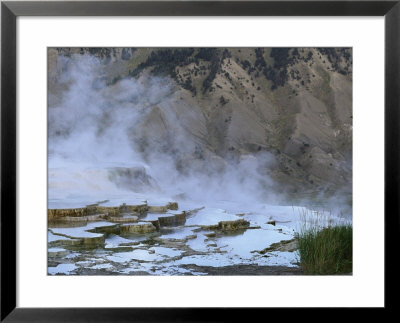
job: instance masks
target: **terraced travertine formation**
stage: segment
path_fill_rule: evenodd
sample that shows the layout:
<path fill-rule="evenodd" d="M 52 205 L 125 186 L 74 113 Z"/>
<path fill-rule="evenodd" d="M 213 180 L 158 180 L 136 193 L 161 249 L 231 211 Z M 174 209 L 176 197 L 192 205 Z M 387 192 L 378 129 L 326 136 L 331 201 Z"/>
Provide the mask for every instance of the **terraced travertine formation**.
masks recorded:
<path fill-rule="evenodd" d="M 231 214 L 222 209 L 215 209 L 200 207 L 181 210 L 176 202 L 154 206 L 145 204 L 135 205 L 123 204 L 119 206 L 95 204 L 76 209 L 49 209 L 48 254 L 49 274 L 72 274 L 87 275 L 125 274 L 184 275 L 203 274 L 193 269 L 197 266 L 211 266 L 215 267 L 236 265 L 257 264 L 266 266 L 283 264 L 287 266 L 296 267 L 295 246 L 288 250 L 280 251 L 280 255 L 273 251 L 281 246 L 281 241 L 293 240 L 293 232 L 290 228 L 273 225 L 270 221 L 271 216 L 263 216 L 260 224 L 260 214 L 256 217 L 250 214 Z M 270 249 L 268 258 L 263 251 L 273 243 L 275 247 Z"/>

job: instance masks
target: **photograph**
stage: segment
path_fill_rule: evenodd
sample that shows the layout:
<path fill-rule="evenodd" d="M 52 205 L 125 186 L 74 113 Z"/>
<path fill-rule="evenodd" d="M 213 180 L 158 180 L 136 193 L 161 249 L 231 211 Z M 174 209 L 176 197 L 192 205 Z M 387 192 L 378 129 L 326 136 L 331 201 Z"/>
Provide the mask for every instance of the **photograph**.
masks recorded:
<path fill-rule="evenodd" d="M 278 47 L 262 48 L 248 47 L 140 48 L 48 47 L 47 51 L 48 125 L 47 132 L 48 206 L 47 215 L 48 275 L 221 275 L 352 275 L 352 123 L 352 47 Z"/>
<path fill-rule="evenodd" d="M 303 309 L 338 310 L 359 309 L 396 310 L 391 291 L 398 280 L 392 265 L 396 244 L 392 240 L 399 235 L 399 208 L 400 40 L 400 1 L 317 0 L 313 1 L 191 1 L 46 1 L 3 0 L 0 7 L 1 33 L 1 243 L 0 322 L 118 322 L 135 321 L 152 322 L 237 321 L 241 317 L 282 311 L 288 317 Z"/>

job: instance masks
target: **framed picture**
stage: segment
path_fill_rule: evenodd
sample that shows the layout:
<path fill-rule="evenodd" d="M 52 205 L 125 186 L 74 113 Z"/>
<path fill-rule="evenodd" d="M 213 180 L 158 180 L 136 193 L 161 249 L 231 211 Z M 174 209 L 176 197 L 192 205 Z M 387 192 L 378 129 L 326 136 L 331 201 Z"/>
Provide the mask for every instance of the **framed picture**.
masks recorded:
<path fill-rule="evenodd" d="M 163 321 L 234 320 L 238 311 L 262 311 L 270 308 L 331 307 L 393 308 L 389 290 L 398 280 L 392 273 L 391 255 L 396 253 L 394 237 L 398 232 L 398 217 L 399 25 L 400 4 L 396 1 L 163 1 L 40 2 L 4 1 L 1 7 L 2 38 L 1 127 L 1 319 L 7 321 Z"/>

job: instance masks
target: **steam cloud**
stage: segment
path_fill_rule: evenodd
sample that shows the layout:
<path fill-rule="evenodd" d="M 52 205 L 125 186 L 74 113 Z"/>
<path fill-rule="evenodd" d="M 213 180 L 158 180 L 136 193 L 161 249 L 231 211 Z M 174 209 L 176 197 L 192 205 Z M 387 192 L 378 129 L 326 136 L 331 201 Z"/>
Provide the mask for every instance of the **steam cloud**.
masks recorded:
<path fill-rule="evenodd" d="M 137 79 L 124 79 L 112 84 L 107 84 L 104 75 L 104 67 L 95 57 L 76 55 L 69 58 L 59 57 L 63 70 L 58 81 L 58 88 L 50 93 L 48 110 L 49 200 L 76 198 L 92 202 L 117 196 L 122 197 L 132 195 L 134 191 L 147 197 L 157 196 L 186 198 L 204 203 L 217 200 L 232 200 L 247 203 L 258 201 L 274 201 L 279 197 L 274 189 L 275 186 L 268 173 L 275 163 L 273 156 L 265 152 L 233 158 L 222 158 L 208 147 L 205 139 L 194 136 L 187 122 L 203 122 L 203 116 L 198 105 L 178 101 L 179 93 L 170 79 L 144 75 Z"/>

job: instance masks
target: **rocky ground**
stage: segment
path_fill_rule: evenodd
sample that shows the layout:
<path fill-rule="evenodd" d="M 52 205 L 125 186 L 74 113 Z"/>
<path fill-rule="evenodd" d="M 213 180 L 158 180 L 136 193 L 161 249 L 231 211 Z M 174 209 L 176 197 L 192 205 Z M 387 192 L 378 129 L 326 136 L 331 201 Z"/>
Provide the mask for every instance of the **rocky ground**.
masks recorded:
<path fill-rule="evenodd" d="M 203 266 L 190 265 L 186 265 L 185 268 L 191 269 L 197 272 L 203 273 L 209 275 L 221 275 L 230 276 L 249 275 L 253 276 L 254 275 L 301 275 L 302 273 L 301 268 L 294 267 L 276 266 L 268 266 L 246 265 L 225 266 L 221 267 Z"/>
<path fill-rule="evenodd" d="M 217 267 L 209 266 L 184 265 L 181 267 L 188 271 L 182 275 L 203 275 L 226 276 L 240 276 L 244 275 L 248 276 L 263 275 L 270 275 L 274 276 L 283 275 L 302 275 L 303 273 L 301 269 L 296 267 L 274 266 L 243 265 L 237 265 Z M 116 273 L 102 269 L 85 269 L 83 268 L 76 271 L 76 275 L 115 275 Z M 130 275 L 152 275 L 145 271 L 136 271 L 129 274 Z"/>

